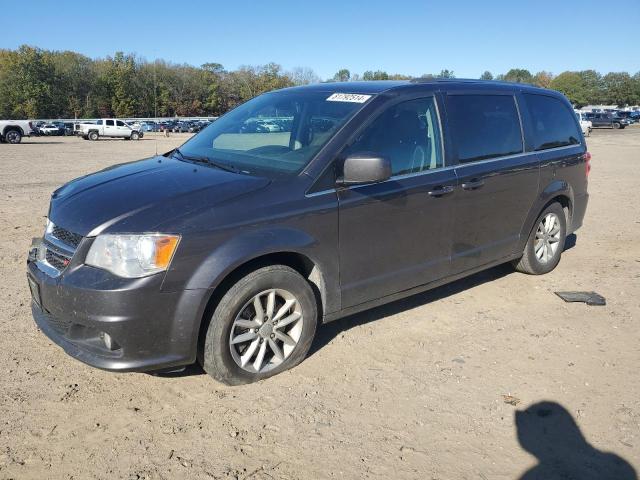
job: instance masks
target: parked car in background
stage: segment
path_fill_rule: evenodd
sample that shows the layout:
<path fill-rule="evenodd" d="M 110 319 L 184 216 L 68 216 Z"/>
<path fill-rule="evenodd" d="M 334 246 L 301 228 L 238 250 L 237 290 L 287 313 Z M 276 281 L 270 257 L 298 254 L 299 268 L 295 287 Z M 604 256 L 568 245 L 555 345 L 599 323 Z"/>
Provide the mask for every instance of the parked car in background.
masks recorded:
<path fill-rule="evenodd" d="M 629 123 L 629 124 L 633 124 L 638 122 L 638 116 L 634 114 L 637 112 L 629 111 L 619 111 L 615 113 L 618 117 L 626 119 Z"/>
<path fill-rule="evenodd" d="M 26 120 L 0 120 L 0 143 L 19 144 L 23 137 L 28 137 L 35 133 L 34 130 L 33 123 Z"/>
<path fill-rule="evenodd" d="M 582 132 L 584 136 L 590 136 L 590 135 L 592 128 L 592 121 L 588 120 L 585 113 L 580 111 L 575 111 L 576 116 L 579 122 Z"/>
<path fill-rule="evenodd" d="M 140 130 L 143 132 L 154 132 L 158 131 L 158 125 L 156 122 L 152 121 L 142 121 L 140 125 Z"/>
<path fill-rule="evenodd" d="M 618 116 L 613 113 L 597 112 L 599 113 L 585 113 L 587 119 L 592 122 L 592 128 L 599 128 L 604 127 L 616 129 L 623 129 L 631 123 L 626 119 Z"/>
<path fill-rule="evenodd" d="M 40 132 L 42 135 L 53 136 L 58 136 L 62 134 L 60 126 L 52 123 L 49 123 L 45 124 L 39 128 Z"/>
<path fill-rule="evenodd" d="M 297 365 L 308 353 L 317 329 L 326 322 L 408 296 L 510 261 L 520 273 L 547 274 L 559 264 L 567 237 L 582 225 L 587 205 L 590 155 L 569 101 L 559 93 L 530 86 L 500 82 L 427 80 L 423 81 L 325 83 L 286 89 L 252 98 L 168 154 L 118 166 L 74 180 L 53 192 L 43 238 L 35 242 L 27 262 L 33 316 L 41 331 L 76 359 L 103 369 L 118 371 L 175 370 L 198 361 L 211 376 L 229 385 L 259 381 Z M 295 112 L 290 132 L 243 133 L 244 120 L 265 111 Z M 310 130 L 316 117 L 333 119 L 331 128 L 319 135 Z"/>
<path fill-rule="evenodd" d="M 76 133 L 86 139 L 95 141 L 101 137 L 112 138 L 123 138 L 126 140 L 137 140 L 143 137 L 143 132 L 133 129 L 123 121 L 118 119 L 102 119 L 97 121 L 94 123 L 81 123 Z"/>

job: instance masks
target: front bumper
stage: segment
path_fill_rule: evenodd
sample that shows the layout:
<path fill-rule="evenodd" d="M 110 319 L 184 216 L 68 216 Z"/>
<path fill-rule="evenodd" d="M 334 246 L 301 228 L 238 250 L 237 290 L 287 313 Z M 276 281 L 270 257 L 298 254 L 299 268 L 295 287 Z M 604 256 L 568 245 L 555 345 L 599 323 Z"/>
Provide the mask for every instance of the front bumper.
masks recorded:
<path fill-rule="evenodd" d="M 54 278 L 41 271 L 35 262 L 29 261 L 27 274 L 36 293 L 32 305 L 32 313 L 36 323 L 43 333 L 62 348 L 71 356 L 91 366 L 110 371 L 141 371 L 160 370 L 187 365 L 195 362 L 200 322 L 206 305 L 208 290 L 188 290 L 176 292 L 161 292 L 163 273 L 140 279 L 122 279 L 96 268 L 79 265 Z"/>

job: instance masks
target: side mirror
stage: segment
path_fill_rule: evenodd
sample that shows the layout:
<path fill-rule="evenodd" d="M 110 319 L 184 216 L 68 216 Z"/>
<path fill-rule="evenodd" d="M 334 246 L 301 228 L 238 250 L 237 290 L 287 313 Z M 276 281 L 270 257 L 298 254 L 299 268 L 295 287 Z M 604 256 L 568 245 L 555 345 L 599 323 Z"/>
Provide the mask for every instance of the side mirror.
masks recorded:
<path fill-rule="evenodd" d="M 372 183 L 378 183 L 387 180 L 391 177 L 391 163 L 389 159 L 373 152 L 361 152 L 349 156 L 345 159 L 343 169 L 343 177 L 337 181 L 344 185 L 348 185 Z"/>

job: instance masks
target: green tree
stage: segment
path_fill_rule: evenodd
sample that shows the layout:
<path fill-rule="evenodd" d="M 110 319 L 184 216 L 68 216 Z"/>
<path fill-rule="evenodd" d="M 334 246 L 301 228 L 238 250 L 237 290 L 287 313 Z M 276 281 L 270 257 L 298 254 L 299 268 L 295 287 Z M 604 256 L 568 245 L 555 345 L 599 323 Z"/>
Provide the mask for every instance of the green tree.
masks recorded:
<path fill-rule="evenodd" d="M 54 100 L 52 81 L 56 80 L 56 75 L 54 67 L 50 60 L 41 49 L 21 45 L 16 51 L 3 53 L 2 58 L 3 64 L 0 70 L 0 105 L 1 113 L 4 118 L 10 117 L 17 118 L 34 118 L 55 116 L 57 112 Z"/>
<path fill-rule="evenodd" d="M 574 105 L 579 108 L 590 103 L 588 88 L 583 77 L 577 72 L 566 71 L 561 73 L 551 81 L 550 88 L 562 92 L 570 101 Z"/>
<path fill-rule="evenodd" d="M 624 106 L 637 103 L 639 99 L 636 95 L 632 78 L 627 72 L 612 72 L 605 75 L 602 79 L 605 91 L 605 102 L 623 107 Z"/>
<path fill-rule="evenodd" d="M 439 78 L 455 78 L 454 72 L 452 70 L 444 69 L 436 76 Z"/>
<path fill-rule="evenodd" d="M 378 80 L 388 80 L 389 76 L 387 72 L 379 70 L 375 71 L 365 71 L 362 76 L 363 80 L 367 81 Z"/>
<path fill-rule="evenodd" d="M 494 79 L 493 75 L 490 71 L 486 71 L 480 76 L 480 80 L 492 80 Z"/>
<path fill-rule="evenodd" d="M 351 76 L 350 70 L 346 69 L 341 69 L 333 76 L 333 81 L 344 82 L 349 81 Z"/>
<path fill-rule="evenodd" d="M 533 83 L 533 76 L 528 70 L 524 69 L 511 69 L 504 75 L 503 80 L 508 82 L 525 83 Z"/>
<path fill-rule="evenodd" d="M 533 78 L 533 84 L 543 88 L 550 88 L 551 83 L 553 79 L 553 75 L 549 72 L 545 71 L 537 72 Z"/>

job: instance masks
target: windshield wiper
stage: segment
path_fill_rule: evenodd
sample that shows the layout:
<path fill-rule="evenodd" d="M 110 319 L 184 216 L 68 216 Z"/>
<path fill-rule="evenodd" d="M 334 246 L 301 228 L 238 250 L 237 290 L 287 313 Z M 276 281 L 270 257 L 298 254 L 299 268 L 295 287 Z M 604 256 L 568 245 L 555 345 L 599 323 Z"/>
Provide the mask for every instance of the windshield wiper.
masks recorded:
<path fill-rule="evenodd" d="M 196 163 L 210 165 L 222 170 L 234 173 L 247 173 L 231 165 L 226 164 L 218 162 L 208 157 L 204 156 L 191 156 L 183 154 L 177 147 L 174 151 L 174 154 L 178 154 L 183 160 L 190 161 Z"/>

